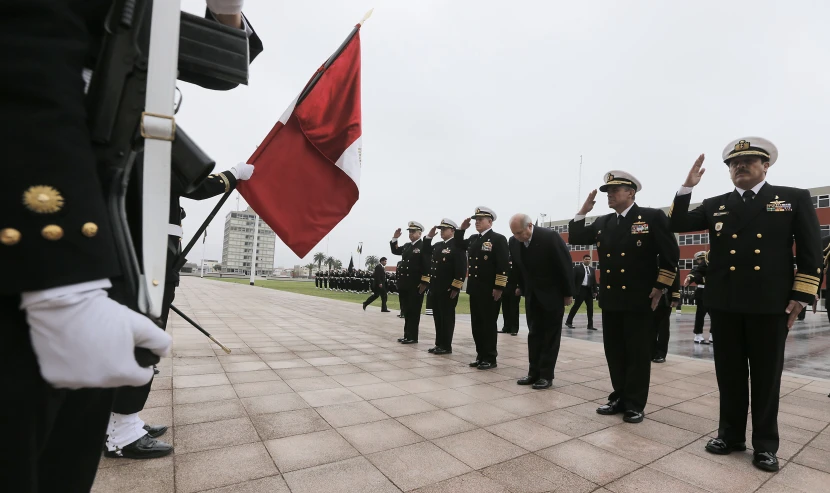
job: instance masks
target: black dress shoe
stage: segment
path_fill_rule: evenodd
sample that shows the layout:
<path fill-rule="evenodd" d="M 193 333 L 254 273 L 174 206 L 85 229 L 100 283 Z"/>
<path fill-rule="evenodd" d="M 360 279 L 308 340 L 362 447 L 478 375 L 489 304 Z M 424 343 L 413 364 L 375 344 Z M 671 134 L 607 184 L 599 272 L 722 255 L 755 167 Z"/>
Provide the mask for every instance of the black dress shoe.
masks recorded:
<path fill-rule="evenodd" d="M 552 384 L 551 380 L 546 379 L 542 378 L 543 379 L 538 379 L 532 386 L 533 389 L 537 390 L 541 390 L 551 388 Z"/>
<path fill-rule="evenodd" d="M 652 360 L 655 363 L 665 363 L 666 361 L 667 360 L 663 357 L 657 357 Z"/>
<path fill-rule="evenodd" d="M 136 441 L 120 449 L 113 451 L 107 451 L 103 454 L 107 457 L 114 458 L 147 459 L 163 457 L 168 455 L 173 452 L 173 446 L 165 442 L 160 441 L 147 435 L 145 435 Z"/>
<path fill-rule="evenodd" d="M 365 311 L 367 306 L 364 302 L 362 305 L 363 309 L 363 311 Z"/>
<path fill-rule="evenodd" d="M 396 316 L 399 318 L 404 318 L 404 315 L 400 314 Z"/>
<path fill-rule="evenodd" d="M 168 428 L 168 427 L 164 425 L 156 426 L 152 426 L 145 424 L 143 428 L 151 438 L 157 438 L 165 434 Z"/>
<path fill-rule="evenodd" d="M 727 455 L 734 451 L 745 451 L 746 447 L 745 442 L 727 444 L 722 438 L 715 438 L 710 440 L 709 440 L 705 446 L 705 450 L 711 453 L 719 455 Z"/>
<path fill-rule="evenodd" d="M 154 375 L 158 375 L 160 372 L 156 365 L 153 365 L 153 369 Z"/>
<path fill-rule="evenodd" d="M 405 338 L 407 337 L 401 337 L 403 338 L 399 338 L 398 337 L 397 342 L 402 342 L 407 339 Z"/>
<path fill-rule="evenodd" d="M 383 313 L 387 313 L 392 311 L 386 309 L 382 309 L 381 312 Z"/>
<path fill-rule="evenodd" d="M 571 329 L 574 329 L 574 327 L 572 323 L 565 323 L 565 326 Z"/>
<path fill-rule="evenodd" d="M 445 349 L 438 347 L 440 348 L 436 348 L 433 354 L 438 355 L 452 354 L 452 350 L 449 350 Z"/>
<path fill-rule="evenodd" d="M 517 379 L 517 384 L 520 385 L 531 385 L 540 379 L 536 377 L 528 375 L 528 376 L 522 378 L 518 380 Z"/>
<path fill-rule="evenodd" d="M 599 407 L 596 410 L 597 413 L 603 415 L 614 415 L 620 412 L 619 405 L 619 399 L 608 402 L 607 404 Z"/>
<path fill-rule="evenodd" d="M 418 342 L 417 340 L 405 339 L 401 341 L 401 344 L 414 344 Z"/>
<path fill-rule="evenodd" d="M 479 371 L 480 370 L 488 370 L 497 367 L 497 363 L 493 362 L 481 362 L 478 366 Z"/>
<path fill-rule="evenodd" d="M 510 331 L 504 328 L 503 328 L 498 332 L 505 333 L 509 333 Z"/>
<path fill-rule="evenodd" d="M 518 332 L 511 332 L 510 335 L 513 336 L 517 336 L 518 334 Z"/>
<path fill-rule="evenodd" d="M 770 452 L 759 452 L 754 452 L 753 465 L 762 470 L 769 472 L 775 472 L 779 470 L 779 465 L 778 460 L 775 454 Z"/>
<path fill-rule="evenodd" d="M 439 346 L 435 346 L 427 350 L 428 353 L 434 353 L 438 347 Z"/>
<path fill-rule="evenodd" d="M 626 410 L 622 419 L 626 422 L 631 423 L 638 423 L 642 422 L 644 418 L 644 414 L 641 412 L 633 410 Z"/>
<path fill-rule="evenodd" d="M 587 330 L 591 330 L 595 331 L 598 329 L 594 328 L 596 327 L 591 326 L 587 327 Z"/>
<path fill-rule="evenodd" d="M 478 367 L 481 363 L 481 361 L 479 360 L 475 360 L 477 361 L 470 362 L 469 365 L 471 367 Z"/>

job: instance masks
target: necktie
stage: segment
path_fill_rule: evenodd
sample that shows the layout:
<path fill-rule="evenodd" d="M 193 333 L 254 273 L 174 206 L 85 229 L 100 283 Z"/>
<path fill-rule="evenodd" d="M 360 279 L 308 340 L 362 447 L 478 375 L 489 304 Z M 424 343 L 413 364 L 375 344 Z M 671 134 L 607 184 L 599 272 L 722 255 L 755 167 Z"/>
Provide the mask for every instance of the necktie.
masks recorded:
<path fill-rule="evenodd" d="M 621 217 L 622 217 L 619 213 L 616 218 L 616 224 L 619 225 Z"/>
<path fill-rule="evenodd" d="M 586 266 L 584 266 L 585 271 L 586 285 L 590 285 L 590 272 L 588 267 Z"/>
<path fill-rule="evenodd" d="M 748 191 L 745 191 L 742 197 L 744 202 L 746 203 L 750 201 L 754 198 L 755 194 L 756 193 L 751 190 L 746 190 Z"/>

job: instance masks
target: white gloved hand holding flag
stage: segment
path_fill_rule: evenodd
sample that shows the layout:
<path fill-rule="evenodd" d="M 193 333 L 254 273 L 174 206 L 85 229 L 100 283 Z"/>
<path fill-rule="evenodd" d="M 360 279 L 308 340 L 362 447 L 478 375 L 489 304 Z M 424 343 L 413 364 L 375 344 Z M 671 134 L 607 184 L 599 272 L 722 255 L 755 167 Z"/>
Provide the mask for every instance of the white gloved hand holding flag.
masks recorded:
<path fill-rule="evenodd" d="M 252 175 L 254 171 L 254 166 L 245 162 L 241 162 L 236 165 L 230 170 L 234 175 L 237 180 L 242 181 L 248 180 Z"/>

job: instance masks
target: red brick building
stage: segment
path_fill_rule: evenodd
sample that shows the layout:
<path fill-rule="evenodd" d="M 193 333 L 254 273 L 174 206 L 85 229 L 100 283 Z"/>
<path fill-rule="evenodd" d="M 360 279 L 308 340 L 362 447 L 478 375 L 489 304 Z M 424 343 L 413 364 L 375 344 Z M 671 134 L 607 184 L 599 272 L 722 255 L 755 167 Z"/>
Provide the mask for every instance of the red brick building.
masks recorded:
<path fill-rule="evenodd" d="M 702 250 L 708 250 L 709 236 L 708 231 L 696 232 L 676 235 L 680 246 L 680 275 L 682 281 L 693 266 L 693 258 L 695 253 Z M 830 186 L 809 189 L 818 216 L 822 237 L 830 235 Z M 576 263 L 581 261 L 584 254 L 588 253 L 592 255 L 593 266 L 598 266 L 598 256 L 594 246 L 574 245 L 567 245 L 571 251 L 572 260 Z M 545 226 L 549 227 L 560 233 L 565 241 L 568 242 L 568 225 L 570 218 L 558 221 L 546 222 Z M 599 216 L 588 216 L 587 221 L 591 222 Z M 701 203 L 695 203 L 690 205 L 690 209 L 697 207 Z M 822 289 L 827 289 L 826 283 L 822 282 Z M 668 214 L 669 206 L 662 209 Z M 823 298 L 827 299 L 826 292 Z"/>

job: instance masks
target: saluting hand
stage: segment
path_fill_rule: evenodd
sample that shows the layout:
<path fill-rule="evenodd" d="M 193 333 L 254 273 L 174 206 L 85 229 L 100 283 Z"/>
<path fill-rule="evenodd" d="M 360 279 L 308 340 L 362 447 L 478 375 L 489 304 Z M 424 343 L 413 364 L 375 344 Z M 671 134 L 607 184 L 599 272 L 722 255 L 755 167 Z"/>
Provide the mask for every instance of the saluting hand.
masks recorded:
<path fill-rule="evenodd" d="M 402 233 L 402 232 L 401 228 L 398 228 L 393 235 L 393 238 L 396 239 L 400 237 Z"/>
<path fill-rule="evenodd" d="M 432 238 L 436 235 L 437 229 L 436 225 L 435 227 L 434 225 L 430 230 L 427 236 L 428 238 Z"/>
<path fill-rule="evenodd" d="M 705 172 L 705 168 L 701 168 L 705 158 L 705 154 L 701 154 L 697 159 L 689 172 L 685 181 L 682 186 L 686 187 L 691 188 L 697 185 L 700 181 L 702 177 Z"/>
<path fill-rule="evenodd" d="M 587 215 L 593 208 L 596 203 L 595 199 L 597 194 L 597 189 L 593 189 L 589 194 L 585 202 L 580 210 L 577 214 L 580 215 Z"/>
<path fill-rule="evenodd" d="M 468 217 L 463 220 L 461 226 L 460 224 L 460 229 L 465 230 L 469 228 L 471 223 L 471 218 Z"/>

